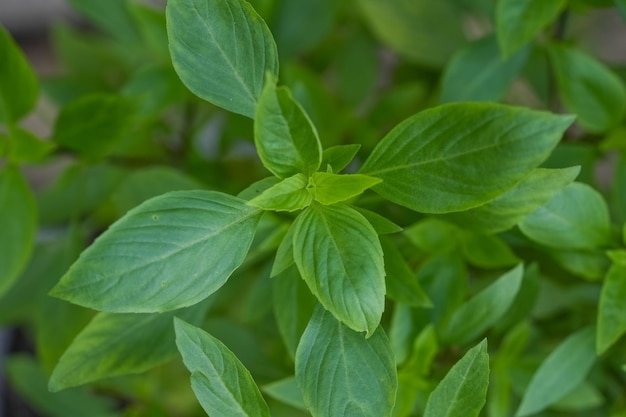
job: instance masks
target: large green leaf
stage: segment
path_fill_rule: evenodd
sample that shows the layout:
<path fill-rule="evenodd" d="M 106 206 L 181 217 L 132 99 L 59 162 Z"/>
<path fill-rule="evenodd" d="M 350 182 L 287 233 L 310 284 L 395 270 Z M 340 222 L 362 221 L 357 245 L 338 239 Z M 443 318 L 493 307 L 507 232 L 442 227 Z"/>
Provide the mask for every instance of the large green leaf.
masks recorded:
<path fill-rule="evenodd" d="M 176 352 L 172 322 L 174 315 L 196 324 L 201 323 L 208 306 L 206 302 L 186 309 L 163 313 L 141 314 L 122 314 L 100 313 L 79 333 L 60 359 L 50 378 L 49 386 L 52 392 L 98 380 L 115 376 L 144 372 L 172 358 Z"/>
<path fill-rule="evenodd" d="M 485 403 L 489 381 L 489 357 L 487 351 L 487 340 L 485 339 L 466 353 L 448 372 L 431 394 L 427 403 L 424 417 L 477 417 Z"/>
<path fill-rule="evenodd" d="M 39 88 L 36 75 L 22 52 L 6 30 L 0 26 L 0 122 L 14 122 L 20 119 L 28 113 L 35 105 L 38 95 Z"/>
<path fill-rule="evenodd" d="M 416 0 L 358 0 L 358 4 L 367 22 L 377 37 L 403 56 L 417 63 L 436 68 L 442 67 L 456 50 L 464 44 L 464 37 L 460 23 L 460 14 L 456 8 L 446 1 Z"/>
<path fill-rule="evenodd" d="M 602 289 L 598 309 L 596 347 L 598 354 L 602 354 L 618 340 L 622 336 L 626 333 L 626 310 L 624 307 L 624 301 L 626 298 L 626 265 L 621 265 L 615 262 L 606 275 Z"/>
<path fill-rule="evenodd" d="M 295 262 L 302 277 L 318 300 L 341 321 L 356 331 L 366 331 L 369 336 L 378 327 L 384 308 L 385 282 L 384 277 L 383 252 L 376 232 L 363 216 L 353 209 L 344 205 L 323 206 L 319 204 L 314 204 L 298 216 L 294 224 L 293 246 Z"/>
<path fill-rule="evenodd" d="M 254 133 L 255 143 L 261 160 L 266 168 L 279 178 L 285 178 L 300 173 L 311 176 L 320 166 L 322 155 L 322 149 L 317 132 L 311 121 L 303 109 L 292 96 L 290 91 L 285 87 L 276 87 L 274 83 L 269 81 L 269 76 L 268 81 L 264 87 L 255 114 Z"/>
<path fill-rule="evenodd" d="M 608 208 L 601 194 L 588 185 L 576 182 L 568 185 L 552 197 L 548 202 L 526 217 L 518 224 L 524 234 L 533 240 L 547 246 L 559 249 L 591 249 L 605 245 L 610 242 L 610 222 Z"/>
<path fill-rule="evenodd" d="M 269 410 L 259 390 L 249 372 L 231 351 L 219 340 L 200 329 L 177 318 L 175 320 L 176 343 L 181 354 L 185 365 L 191 373 L 191 383 L 197 398 L 207 414 L 218 416 L 247 417 L 269 417 Z"/>
<path fill-rule="evenodd" d="M 301 390 L 304 401 L 313 417 L 327 417 L 333 415 L 348 417 L 391 417 L 397 387 L 397 378 L 394 359 L 390 343 L 383 329 L 379 327 L 368 339 L 348 328 L 338 321 L 327 311 L 318 305 L 301 339 L 296 356 L 296 381 Z"/>
<path fill-rule="evenodd" d="M 566 0 L 499 0 L 496 9 L 496 28 L 499 44 L 504 56 L 509 56 L 527 42 L 534 38 L 541 30 L 555 20 L 558 15 L 566 5 Z"/>
<path fill-rule="evenodd" d="M 469 101 L 499 101 L 507 91 L 509 87 L 521 71 L 526 61 L 530 48 L 524 48 L 506 59 L 502 59 L 495 36 L 490 35 L 472 43 L 456 53 L 444 71 L 441 84 L 440 102 Z"/>
<path fill-rule="evenodd" d="M 196 95 L 224 109 L 250 117 L 254 116 L 255 106 L 261 92 L 266 72 L 278 75 L 278 60 L 276 46 L 268 27 L 262 19 L 245 0 L 169 0 L 166 9 L 167 27 L 171 56 L 176 71 L 185 85 Z"/>
<path fill-rule="evenodd" d="M 10 166 L 0 170 L 0 229 L 1 233 L 0 244 L 0 295 L 6 292 L 13 284 L 26 265 L 34 245 L 37 226 L 37 212 L 34 198 L 28 184 L 17 168 Z"/>
<path fill-rule="evenodd" d="M 488 233 L 498 233 L 509 229 L 518 223 L 527 215 L 531 213 L 547 202 L 557 192 L 575 179 L 580 171 L 579 166 L 561 169 L 552 169 L 538 168 L 534 170 L 512 188 L 483 205 L 466 211 L 444 215 L 446 220 L 450 220 L 466 228 L 482 231 Z"/>
<path fill-rule="evenodd" d="M 521 284 L 523 273 L 523 267 L 521 264 L 503 275 L 490 285 L 458 308 L 454 313 L 448 324 L 444 328 L 442 337 L 447 343 L 462 344 L 470 342 L 498 321 L 507 311 L 515 299 Z"/>
<path fill-rule="evenodd" d="M 261 212 L 247 205 L 244 200 L 217 192 L 197 191 L 171 192 L 147 201 L 134 209 L 113 225 L 90 246 L 62 278 L 51 294 L 75 303 L 103 311 L 141 313 L 167 311 L 191 305 L 203 300 L 222 286 L 231 274 L 243 261 L 250 247 Z"/>
<path fill-rule="evenodd" d="M 600 133 L 618 125 L 623 118 L 626 110 L 626 89 L 622 80 L 601 62 L 579 50 L 565 45 L 555 44 L 550 46 L 549 53 L 561 98 L 568 110 L 578 115 L 578 122 L 587 130 L 594 133 Z"/>
<path fill-rule="evenodd" d="M 47 386 L 47 375 L 31 355 L 19 354 L 9 357 L 6 366 L 7 376 L 12 388 L 19 393 L 20 397 L 27 401 L 30 406 L 42 416 L 53 417 L 87 416 L 92 417 L 120 417 L 123 413 L 114 411 L 116 404 L 110 399 L 96 396 L 92 393 L 82 389 L 73 389 L 58 393 L 50 393 Z"/>
<path fill-rule="evenodd" d="M 587 327 L 571 335 L 560 344 L 542 363 L 533 376 L 525 392 L 516 414 L 519 417 L 535 414 L 558 401 L 583 382 L 595 361 L 596 356 L 595 347 L 595 332 L 593 328 Z"/>
<path fill-rule="evenodd" d="M 136 108 L 132 100 L 119 96 L 108 94 L 95 94 L 83 96 L 63 107 L 56 121 L 54 129 L 53 140 L 60 145 L 75 151 L 82 155 L 92 158 L 101 157 L 114 150 L 117 145 L 126 138 L 129 133 L 134 121 L 133 113 Z"/>
<path fill-rule="evenodd" d="M 402 122 L 382 139 L 361 168 L 361 173 L 381 178 L 384 182 L 372 188 L 385 198 L 419 212 L 442 213 L 465 210 L 482 205 L 513 187 L 534 168 L 545 160 L 559 141 L 563 132 L 573 121 L 573 116 L 557 116 L 548 113 L 490 103 L 452 103 L 423 111 Z"/>

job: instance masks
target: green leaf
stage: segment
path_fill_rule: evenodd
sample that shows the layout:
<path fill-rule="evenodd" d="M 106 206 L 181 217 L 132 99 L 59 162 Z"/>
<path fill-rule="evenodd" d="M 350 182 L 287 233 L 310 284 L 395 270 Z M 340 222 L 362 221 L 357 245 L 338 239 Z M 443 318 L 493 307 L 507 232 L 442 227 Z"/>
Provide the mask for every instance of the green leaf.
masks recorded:
<path fill-rule="evenodd" d="M 283 238 L 277 249 L 275 259 L 269 276 L 274 277 L 278 275 L 294 264 L 293 247 L 294 224 L 291 224 L 286 234 Z"/>
<path fill-rule="evenodd" d="M 277 325 L 288 352 L 292 359 L 295 359 L 296 350 L 301 337 L 311 317 L 316 304 L 316 300 L 300 276 L 295 266 L 292 266 L 276 276 L 275 276 L 272 282 L 273 286 L 273 307 Z"/>
<path fill-rule="evenodd" d="M 14 283 L 26 265 L 34 245 L 37 227 L 37 212 L 34 197 L 27 182 L 17 168 L 10 166 L 0 169 L 0 229 L 2 236 L 0 240 L 0 295 L 6 292 Z"/>
<path fill-rule="evenodd" d="M 607 273 L 603 285 L 598 308 L 596 348 L 598 354 L 603 354 L 609 348 L 622 336 L 626 333 L 626 312 L 624 308 L 624 299 L 626 299 L 626 265 L 621 265 L 615 262 Z"/>
<path fill-rule="evenodd" d="M 181 354 L 185 365 L 191 373 L 191 381 L 193 390 L 206 413 L 210 415 L 221 416 L 246 417 L 270 417 L 269 410 L 263 398 L 250 373 L 230 350 L 220 341 L 202 330 L 175 317 L 174 321 L 176 336 L 176 343 Z"/>
<path fill-rule="evenodd" d="M 286 178 L 299 173 L 309 176 L 320 168 L 322 150 L 319 138 L 316 130 L 306 113 L 292 96 L 290 91 L 285 87 L 276 87 L 269 79 L 263 89 L 255 115 L 254 132 L 255 144 L 263 165 L 271 172 L 279 178 Z"/>
<path fill-rule="evenodd" d="M 289 377 L 276 381 L 275 381 L 262 387 L 263 391 L 270 396 L 286 404 L 288 404 L 295 408 L 306 411 L 307 409 L 301 394 L 300 390 L 297 385 L 295 377 Z"/>
<path fill-rule="evenodd" d="M 63 107 L 56 121 L 54 129 L 53 140 L 60 145 L 77 152 L 91 159 L 102 157 L 113 151 L 129 134 L 134 121 L 135 104 L 132 100 L 120 96 L 107 94 L 95 94 L 82 97 Z"/>
<path fill-rule="evenodd" d="M 483 268 L 496 268 L 509 267 L 520 262 L 520 260 L 512 251 L 506 243 L 496 236 L 473 232 L 464 231 L 460 235 L 460 251 L 468 262 L 473 265 Z"/>
<path fill-rule="evenodd" d="M 462 212 L 446 214 L 444 218 L 466 228 L 481 231 L 487 233 L 498 233 L 509 229 L 518 223 L 527 215 L 531 213 L 543 205 L 560 190 L 575 179 L 580 171 L 580 166 L 561 169 L 552 169 L 538 168 L 532 171 L 515 186 L 484 205 Z"/>
<path fill-rule="evenodd" d="M 402 56 L 416 63 L 435 68 L 440 68 L 447 62 L 452 55 L 465 42 L 460 23 L 460 12 L 448 2 L 424 0 L 358 0 L 358 4 L 367 22 L 376 36 Z"/>
<path fill-rule="evenodd" d="M 31 132 L 18 126 L 10 130 L 12 131 L 9 138 L 10 142 L 10 160 L 17 163 L 24 162 L 40 162 L 54 150 L 55 144 L 50 141 L 41 139 Z"/>
<path fill-rule="evenodd" d="M 97 0 L 68 0 L 72 7 L 86 17 L 99 28 L 123 42 L 134 41 L 138 39 L 139 35 L 129 12 L 129 3 L 125 0 L 111 0 L 104 2 Z"/>
<path fill-rule="evenodd" d="M 453 103 L 426 110 L 402 122 L 382 139 L 361 168 L 361 173 L 380 178 L 384 181 L 372 189 L 389 200 L 419 212 L 440 213 L 465 210 L 482 205 L 513 187 L 534 168 L 545 160 L 559 141 L 562 134 L 573 120 L 572 116 L 557 116 L 548 113 L 490 103 Z"/>
<path fill-rule="evenodd" d="M 57 391 L 110 377 L 144 372 L 172 358 L 176 352 L 172 322 L 174 316 L 199 324 L 204 318 L 208 304 L 204 303 L 186 309 L 163 313 L 141 314 L 122 314 L 100 313 L 80 332 L 61 357 L 50 378 L 49 387 L 51 391 Z"/>
<path fill-rule="evenodd" d="M 313 198 L 312 194 L 307 188 L 309 181 L 307 177 L 303 174 L 297 174 L 284 179 L 277 184 L 266 190 L 248 202 L 249 205 L 265 210 L 284 211 L 294 211 L 302 209 L 308 206 L 311 202 Z"/>
<path fill-rule="evenodd" d="M 379 235 L 390 234 L 401 232 L 403 229 L 402 227 L 394 223 L 390 220 L 386 218 L 375 212 L 355 206 L 351 207 L 353 208 L 365 217 L 366 219 L 373 227 Z"/>
<path fill-rule="evenodd" d="M 311 179 L 312 186 L 311 191 L 313 192 L 315 200 L 322 204 L 327 205 L 333 204 L 344 201 L 362 194 L 365 190 L 381 182 L 381 179 L 359 174 L 337 174 L 322 172 L 315 172 Z"/>
<path fill-rule="evenodd" d="M 489 379 L 489 357 L 487 351 L 487 340 L 485 339 L 466 353 L 448 372 L 431 394 L 427 403 L 424 417 L 476 417 L 485 404 Z"/>
<path fill-rule="evenodd" d="M 145 42 L 158 57 L 169 60 L 169 53 L 165 14 L 163 10 L 152 6 L 137 2 L 129 2 L 127 5 L 129 12 L 137 28 Z"/>
<path fill-rule="evenodd" d="M 615 0 L 615 3 L 619 11 L 622 16 L 622 18 L 626 20 L 626 0 Z"/>
<path fill-rule="evenodd" d="M 442 331 L 442 337 L 448 344 L 467 344 L 480 335 L 497 322 L 509 309 L 515 299 L 521 284 L 523 275 L 523 265 L 520 264 L 500 277 L 494 282 L 462 305 L 455 311 L 449 322 Z"/>
<path fill-rule="evenodd" d="M 430 253 L 439 253 L 448 252 L 457 246 L 457 242 L 462 231 L 454 225 L 436 218 L 428 217 L 416 223 L 405 229 L 404 234 L 415 246 L 424 251 Z"/>
<path fill-rule="evenodd" d="M 626 110 L 626 89 L 622 80 L 601 62 L 579 50 L 564 45 L 554 44 L 549 47 L 549 54 L 556 78 L 558 88 L 563 102 L 568 110 L 578 115 L 578 121 L 582 127 L 593 133 L 602 133 L 618 125 L 623 118 Z"/>
<path fill-rule="evenodd" d="M 499 0 L 496 9 L 496 30 L 500 47 L 504 56 L 509 56 L 519 49 L 526 43 L 538 35 L 540 31 L 554 21 L 567 4 L 566 0 L 553 0 L 549 1 L 539 0 Z"/>
<path fill-rule="evenodd" d="M 382 237 L 381 242 L 384 254 L 387 291 L 387 295 L 394 300 L 408 305 L 414 307 L 432 307 L 432 303 L 417 280 L 416 272 L 414 273 L 396 245 L 390 238 Z"/>
<path fill-rule="evenodd" d="M 171 0 L 167 2 L 166 15 L 170 52 L 175 69 L 184 84 L 197 96 L 229 111 L 253 118 L 256 104 L 261 93 L 266 72 L 278 75 L 278 57 L 275 43 L 267 26 L 263 20 L 245 0 Z"/>
<path fill-rule="evenodd" d="M 4 28 L 0 26 L 0 122 L 16 122 L 30 112 L 34 106 L 38 97 L 39 91 L 39 87 L 37 77 L 23 53 L 9 34 Z"/>
<path fill-rule="evenodd" d="M 368 339 L 348 328 L 334 318 L 333 315 L 318 305 L 298 347 L 296 358 L 296 381 L 301 391 L 305 403 L 313 417 L 327 417 L 331 415 L 339 415 L 347 417 L 391 417 L 397 388 L 397 378 L 394 359 L 390 343 L 383 329 L 379 327 Z"/>
<path fill-rule="evenodd" d="M 68 390 L 61 393 L 52 393 L 48 391 L 47 382 L 47 376 L 33 357 L 22 354 L 9 356 L 6 366 L 7 376 L 12 388 L 16 390 L 28 405 L 43 416 L 52 417 L 84 416 L 97 417 L 119 417 L 123 415 L 115 410 L 115 403 L 109 399 L 97 397 L 88 391 L 79 389 Z"/>
<path fill-rule="evenodd" d="M 576 182 L 570 184 L 557 193 L 544 205 L 526 217 L 519 223 L 519 227 L 526 236 L 541 244 L 559 249 L 591 249 L 608 244 L 610 240 L 610 223 L 608 209 L 602 195 L 591 187 L 585 184 Z"/>
<path fill-rule="evenodd" d="M 318 300 L 337 318 L 355 331 L 366 331 L 369 337 L 378 326 L 384 309 L 385 284 L 384 275 L 383 252 L 376 232 L 363 216 L 353 209 L 344 205 L 324 206 L 315 203 L 298 216 L 294 224 L 293 246 L 295 262 L 302 277 Z"/>
<path fill-rule="evenodd" d="M 560 344 L 542 363 L 533 376 L 525 392 L 520 405 L 516 413 L 517 417 L 527 416 L 543 410 L 561 399 L 584 381 L 596 359 L 595 344 L 595 332 L 593 328 L 587 327 L 571 335 Z"/>
<path fill-rule="evenodd" d="M 489 35 L 470 44 L 456 53 L 447 66 L 442 76 L 441 89 L 439 100 L 442 103 L 460 101 L 498 101 L 504 96 L 512 82 L 516 79 L 523 67 L 530 52 L 529 48 L 522 49 L 506 59 L 502 59 L 495 36 Z"/>
<path fill-rule="evenodd" d="M 360 144 L 350 144 L 346 145 L 340 145 L 334 146 L 324 149 L 322 156 L 322 161 L 321 166 L 323 170 L 329 165 L 332 169 L 332 173 L 338 173 L 348 166 L 355 157 L 361 146 Z"/>
<path fill-rule="evenodd" d="M 244 200 L 217 192 L 199 191 L 172 192 L 149 200 L 134 209 L 114 224 L 89 247 L 81 255 L 52 291 L 51 295 L 98 310 L 121 313 L 137 313 L 162 312 L 192 305 L 204 299 L 222 286 L 231 274 L 243 261 L 250 247 L 261 212 L 246 205 Z"/>

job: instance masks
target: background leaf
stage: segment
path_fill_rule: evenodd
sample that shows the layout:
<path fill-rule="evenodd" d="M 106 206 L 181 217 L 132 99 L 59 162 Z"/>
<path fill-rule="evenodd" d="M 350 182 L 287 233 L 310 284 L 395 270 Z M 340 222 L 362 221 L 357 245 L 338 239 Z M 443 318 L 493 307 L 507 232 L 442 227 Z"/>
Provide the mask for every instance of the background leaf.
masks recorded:
<path fill-rule="evenodd" d="M 457 52 L 450 61 L 442 75 L 441 90 L 439 100 L 442 103 L 460 101 L 498 101 L 504 96 L 511 84 L 520 73 L 527 59 L 530 49 L 524 48 L 506 59 L 502 59 L 495 36 L 489 35 L 470 44 Z"/>
<path fill-rule="evenodd" d="M 261 95 L 255 114 L 254 132 L 255 144 L 263 165 L 271 172 L 279 178 L 284 178 L 301 173 L 309 176 L 320 167 L 322 151 L 321 145 L 315 128 L 305 112 L 292 96 L 289 90 L 285 87 L 277 87 L 268 80 Z"/>
<path fill-rule="evenodd" d="M 626 312 L 624 308 L 624 300 L 626 297 L 626 265 L 621 265 L 615 262 L 607 273 L 605 277 L 599 302 L 598 313 L 597 326 L 596 349 L 598 354 L 602 354 L 618 340 L 626 331 Z"/>
<path fill-rule="evenodd" d="M 387 199 L 416 211 L 428 213 L 442 213 L 465 210 L 484 204 L 511 188 L 534 168 L 546 159 L 572 121 L 572 116 L 557 116 L 547 113 L 489 103 L 453 103 L 426 110 L 400 123 L 379 143 L 361 168 L 362 173 L 380 178 L 384 181 L 372 189 Z"/>
<path fill-rule="evenodd" d="M 144 372 L 172 358 L 176 352 L 172 320 L 175 315 L 181 318 L 198 324 L 202 322 L 208 306 L 206 302 L 189 308 L 166 313 L 138 314 L 122 314 L 100 313 L 79 333 L 60 359 L 50 379 L 49 386 L 52 392 L 98 380 L 115 376 Z"/>
<path fill-rule="evenodd" d="M 489 381 L 489 357 L 487 351 L 487 343 L 485 339 L 466 353 L 448 372 L 431 394 L 427 403 L 424 417 L 477 417 L 485 403 Z"/>
<path fill-rule="evenodd" d="M 519 226 L 523 233 L 533 240 L 547 246 L 559 249 L 592 249 L 609 243 L 610 237 L 610 223 L 608 209 L 602 195 L 591 187 L 582 183 L 572 183 L 553 196 L 546 204 L 527 216 L 520 222 Z"/>
<path fill-rule="evenodd" d="M 523 267 L 521 264 L 504 274 L 491 284 L 458 308 L 442 331 L 442 337 L 447 343 L 456 344 L 465 344 L 470 342 L 498 321 L 506 312 L 514 301 L 521 284 L 523 273 Z"/>
<path fill-rule="evenodd" d="M 371 417 L 390 417 L 396 396 L 397 382 L 394 359 L 389 340 L 380 326 L 368 339 L 348 328 L 338 321 L 327 311 L 318 305 L 301 339 L 296 356 L 296 381 L 301 390 L 304 401 L 313 417 L 325 417 L 332 415 Z"/>
<path fill-rule="evenodd" d="M 21 50 L 5 29 L 0 26 L 0 122 L 16 122 L 28 113 L 34 106 L 38 97 L 39 87 L 37 76 Z"/>
<path fill-rule="evenodd" d="M 537 0 L 498 0 L 496 10 L 496 30 L 500 47 L 504 56 L 509 56 L 537 35 L 545 27 L 555 20 L 566 4 L 566 0 L 553 0 L 549 1 Z"/>
<path fill-rule="evenodd" d="M 278 57 L 275 43 L 266 24 L 248 3 L 242 0 L 172 0 L 167 2 L 166 15 L 171 57 L 176 71 L 185 85 L 197 96 L 229 111 L 241 114 L 252 118 L 257 100 L 260 95 L 266 72 L 278 75 Z"/>
<path fill-rule="evenodd" d="M 2 236 L 0 240 L 0 295 L 4 294 L 13 284 L 26 265 L 34 245 L 37 227 L 37 212 L 34 198 L 29 186 L 17 168 L 10 166 L 0 169 L 0 229 Z"/>
<path fill-rule="evenodd" d="M 587 327 L 571 335 L 560 344 L 543 362 L 533 376 L 528 386 L 515 416 L 520 417 L 537 413 L 559 400 L 584 381 L 596 358 L 595 347 L 595 332 L 593 328 Z"/>
<path fill-rule="evenodd" d="M 574 180 L 580 171 L 580 166 L 561 169 L 554 169 L 538 168 L 534 170 L 512 188 L 483 205 L 466 211 L 446 214 L 444 218 L 464 227 L 489 233 L 498 233 L 509 229 L 521 221 L 524 217 L 537 209 L 548 201 L 556 193 Z"/>
<path fill-rule="evenodd" d="M 560 96 L 568 110 L 578 115 L 578 121 L 582 127 L 593 133 L 600 133 L 618 125 L 623 118 L 626 110 L 626 89 L 622 80 L 601 62 L 583 52 L 565 45 L 554 44 L 549 47 L 549 54 L 556 78 Z"/>
<path fill-rule="evenodd" d="M 250 374 L 237 358 L 222 342 L 200 329 L 176 318 L 175 321 L 176 343 L 186 366 L 191 373 L 192 387 L 200 403 L 207 414 L 221 416 L 246 417 L 270 417 L 269 409 Z"/>
<path fill-rule="evenodd" d="M 350 207 L 343 205 L 322 206 L 315 203 L 298 216 L 294 224 L 294 233 L 293 240 L 295 261 L 300 273 L 312 292 L 328 310 L 349 327 L 356 331 L 366 331 L 369 336 L 378 327 L 384 307 L 385 284 L 384 277 L 383 252 L 376 232 L 363 216 Z"/>
<path fill-rule="evenodd" d="M 53 290 L 51 294 L 75 303 L 104 311 L 141 313 L 146 312 L 161 312 L 192 305 L 202 300 L 221 287 L 231 274 L 243 261 L 250 247 L 261 212 L 246 205 L 244 200 L 221 193 L 209 191 L 181 191 L 168 193 L 149 200 L 131 211 L 124 217 L 114 224 L 89 247 L 63 277 Z"/>

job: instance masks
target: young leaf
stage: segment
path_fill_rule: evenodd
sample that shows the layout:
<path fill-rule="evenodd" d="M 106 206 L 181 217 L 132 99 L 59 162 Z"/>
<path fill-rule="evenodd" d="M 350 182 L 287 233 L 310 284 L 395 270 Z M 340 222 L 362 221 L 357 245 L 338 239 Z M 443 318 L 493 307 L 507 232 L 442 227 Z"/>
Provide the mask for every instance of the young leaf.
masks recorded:
<path fill-rule="evenodd" d="M 466 353 L 448 372 L 431 394 L 427 403 L 424 417 L 477 417 L 485 403 L 489 381 L 489 357 L 487 351 L 487 340 L 485 339 Z"/>
<path fill-rule="evenodd" d="M 496 233 L 508 230 L 518 223 L 527 215 L 531 213 L 543 205 L 560 190 L 573 181 L 578 175 L 580 171 L 580 166 L 561 169 L 552 169 L 538 168 L 532 171 L 515 186 L 494 199 L 481 206 L 462 212 L 445 214 L 444 219 L 449 220 L 466 228 L 481 231 L 485 233 Z"/>
<path fill-rule="evenodd" d="M 269 410 L 258 388 L 249 372 L 231 351 L 220 341 L 199 328 L 187 323 L 175 317 L 174 324 L 176 335 L 176 343 L 181 354 L 185 365 L 191 373 L 191 381 L 193 390 L 206 413 L 210 415 L 221 416 L 246 417 L 270 417 Z"/>
<path fill-rule="evenodd" d="M 603 285 L 598 308 L 596 347 L 598 354 L 602 354 L 618 340 L 626 331 L 626 312 L 623 305 L 626 294 L 626 265 L 621 265 L 615 262 L 607 273 Z"/>
<path fill-rule="evenodd" d="M 547 357 L 534 374 L 528 386 L 515 416 L 520 417 L 534 414 L 555 403 L 583 382 L 595 361 L 596 356 L 595 349 L 595 332 L 593 328 L 587 327 L 571 335 L 566 339 Z"/>
<path fill-rule="evenodd" d="M 452 103 L 423 111 L 399 124 L 380 141 L 361 169 L 361 173 L 380 178 L 384 181 L 372 189 L 389 200 L 419 212 L 438 213 L 466 210 L 484 204 L 513 187 L 534 168 L 545 160 L 559 141 L 563 132 L 573 121 L 572 116 L 557 116 L 548 113 L 490 103 Z"/>
<path fill-rule="evenodd" d="M 245 0 L 169 0 L 166 9 L 167 28 L 171 57 L 176 71 L 185 85 L 197 96 L 227 110 L 253 118 L 256 104 L 261 93 L 266 72 L 278 75 L 278 57 L 275 43 L 267 26 L 262 19 Z"/>
<path fill-rule="evenodd" d="M 305 283 L 301 278 L 295 266 L 292 266 L 283 272 L 277 275 L 272 281 L 273 297 L 273 308 L 278 328 L 288 352 L 292 359 L 295 359 L 296 350 L 300 339 L 311 317 L 316 304 L 316 300 L 309 290 Z"/>
<path fill-rule="evenodd" d="M 13 284 L 26 265 L 34 245 L 37 226 L 37 212 L 34 198 L 29 186 L 18 169 L 11 165 L 0 170 L 0 228 L 2 235 L 0 242 L 0 295 L 6 292 Z"/>
<path fill-rule="evenodd" d="M 301 173 L 309 176 L 320 168 L 322 149 L 317 132 L 310 119 L 300 105 L 295 101 L 287 87 L 276 87 L 274 83 L 269 81 L 269 77 L 264 87 L 255 113 L 254 134 L 255 144 L 263 165 L 271 172 L 279 178 L 285 178 Z"/>
<path fill-rule="evenodd" d="M 494 36 L 490 35 L 472 43 L 456 53 L 446 68 L 442 76 L 440 99 L 441 103 L 461 101 L 499 101 L 507 91 L 510 85 L 520 73 L 527 59 L 530 49 L 524 48 L 506 59 L 502 59 L 500 53 L 497 42 Z"/>
<path fill-rule="evenodd" d="M 144 372 L 170 359 L 176 354 L 172 321 L 174 315 L 196 323 L 202 322 L 208 306 L 206 302 L 186 309 L 165 313 L 141 314 L 122 314 L 100 313 L 79 333 L 60 359 L 50 378 L 49 387 L 51 391 L 58 391 L 63 389 L 114 376 Z"/>
<path fill-rule="evenodd" d="M 493 283 L 458 308 L 442 332 L 442 338 L 449 344 L 465 344 L 470 342 L 498 321 L 507 311 L 515 299 L 521 283 L 523 274 L 523 266 L 520 264 L 500 277 Z"/>
<path fill-rule="evenodd" d="M 274 277 L 285 271 L 288 268 L 295 263 L 293 252 L 293 243 L 294 225 L 292 224 L 287 231 L 286 235 L 283 238 L 277 250 L 274 262 L 270 273 L 270 277 Z"/>
<path fill-rule="evenodd" d="M 34 106 L 38 97 L 39 87 L 37 77 L 24 55 L 20 49 L 5 29 L 0 26 L 0 122 L 16 122 L 28 113 Z"/>
<path fill-rule="evenodd" d="M 338 173 L 344 169 L 353 160 L 361 146 L 360 144 L 350 144 L 348 145 L 339 145 L 330 147 L 323 150 L 321 167 L 323 168 L 330 165 L 333 173 Z"/>
<path fill-rule="evenodd" d="M 327 417 L 333 415 L 371 417 L 391 417 L 397 388 L 397 379 L 394 359 L 389 340 L 382 328 L 378 327 L 368 339 L 348 328 L 334 318 L 333 315 L 318 305 L 301 339 L 296 355 L 296 380 L 306 405 L 313 417 Z"/>
<path fill-rule="evenodd" d="M 289 377 L 282 379 L 263 386 L 261 388 L 266 394 L 282 402 L 300 410 L 307 411 L 307 409 L 299 389 L 296 382 L 295 377 Z"/>
<path fill-rule="evenodd" d="M 312 177 L 313 191 L 315 200 L 322 204 L 327 205 L 334 204 L 357 196 L 361 194 L 367 189 L 381 182 L 381 179 L 359 174 L 337 174 L 322 172 L 315 172 Z"/>
<path fill-rule="evenodd" d="M 339 320 L 355 331 L 366 331 L 368 336 L 378 327 L 384 308 L 384 300 L 385 290 L 383 252 L 376 232 L 363 216 L 350 207 L 343 205 L 324 206 L 315 203 L 298 216 L 294 224 L 293 246 L 295 262 L 302 277 L 318 300 Z"/>
<path fill-rule="evenodd" d="M 552 197 L 547 203 L 526 217 L 519 223 L 519 227 L 526 236 L 541 244 L 559 249 L 592 249 L 609 243 L 610 237 L 610 224 L 608 208 L 601 194 L 588 185 L 576 182 L 570 184 Z"/>
<path fill-rule="evenodd" d="M 307 188 L 308 182 L 308 178 L 302 174 L 296 174 L 292 176 L 284 179 L 279 183 L 264 191 L 259 195 L 247 202 L 249 205 L 260 208 L 264 210 L 285 211 L 294 211 L 302 209 L 308 206 L 311 202 L 313 197 Z"/>
<path fill-rule="evenodd" d="M 623 119 L 626 109 L 626 89 L 622 80 L 601 62 L 577 49 L 562 45 L 554 44 L 549 47 L 549 55 L 553 66 L 560 95 L 567 109 L 578 115 L 578 122 L 587 130 L 594 133 L 604 132 L 617 125 Z"/>
<path fill-rule="evenodd" d="M 552 0 L 548 1 L 540 0 L 501 0 L 497 3 L 496 12 L 496 30 L 500 47 L 504 57 L 510 56 L 527 42 L 534 38 L 541 30 L 555 20 L 566 4 L 566 0 Z"/>
<path fill-rule="evenodd" d="M 94 94 L 81 97 L 65 106 L 61 111 L 56 121 L 54 129 L 53 140 L 57 143 L 92 159 L 104 156 L 114 150 L 115 146 L 127 136 L 134 121 L 133 113 L 136 109 L 133 101 L 123 97 L 109 94 Z"/>
<path fill-rule="evenodd" d="M 89 247 L 81 255 L 52 291 L 52 295 L 77 304 L 104 311 L 137 313 L 162 312 L 192 305 L 204 299 L 221 287 L 232 273 L 243 261 L 250 247 L 261 212 L 247 205 L 245 201 L 222 193 L 196 190 L 190 191 L 171 192 L 147 201 L 134 209 L 114 224 Z"/>

